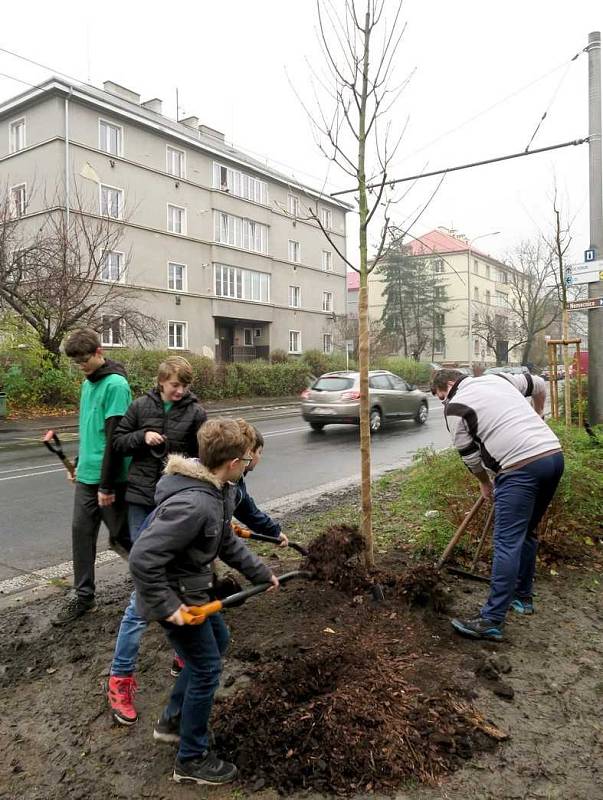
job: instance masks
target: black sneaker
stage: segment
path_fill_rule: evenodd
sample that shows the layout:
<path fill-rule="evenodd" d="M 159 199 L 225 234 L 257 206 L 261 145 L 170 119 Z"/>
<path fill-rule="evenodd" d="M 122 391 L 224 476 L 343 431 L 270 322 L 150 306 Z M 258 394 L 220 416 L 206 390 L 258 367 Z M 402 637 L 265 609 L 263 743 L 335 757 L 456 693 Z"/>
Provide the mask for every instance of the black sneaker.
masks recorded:
<path fill-rule="evenodd" d="M 502 625 L 481 617 L 466 620 L 456 619 L 451 620 L 452 627 L 461 634 L 476 639 L 484 639 L 496 641 L 501 641 L 503 637 Z"/>
<path fill-rule="evenodd" d="M 155 741 L 178 744 L 180 741 L 180 716 L 172 717 L 166 717 L 163 713 L 154 726 L 153 737 Z"/>
<path fill-rule="evenodd" d="M 213 751 L 208 751 L 201 757 L 183 762 L 176 758 L 172 780 L 179 783 L 187 782 L 212 785 L 229 783 L 237 776 L 237 767 L 233 764 L 222 760 Z"/>
<path fill-rule="evenodd" d="M 97 607 L 94 599 L 89 600 L 85 600 L 77 596 L 73 596 L 66 600 L 63 606 L 56 616 L 51 621 L 52 626 L 61 626 L 73 622 L 87 613 L 95 611 Z"/>
<path fill-rule="evenodd" d="M 174 653 L 174 654 L 170 671 L 171 676 L 178 677 L 181 673 L 184 668 L 185 664 L 184 660 Z"/>

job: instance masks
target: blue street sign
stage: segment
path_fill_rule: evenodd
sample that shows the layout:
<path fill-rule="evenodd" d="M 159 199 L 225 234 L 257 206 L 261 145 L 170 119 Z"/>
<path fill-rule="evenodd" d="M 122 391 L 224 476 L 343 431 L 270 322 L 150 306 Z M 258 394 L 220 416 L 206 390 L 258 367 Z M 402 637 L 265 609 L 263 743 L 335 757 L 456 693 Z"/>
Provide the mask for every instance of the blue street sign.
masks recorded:
<path fill-rule="evenodd" d="M 587 262 L 593 261 L 597 260 L 597 252 L 595 248 L 591 248 L 584 251 L 584 261 Z"/>

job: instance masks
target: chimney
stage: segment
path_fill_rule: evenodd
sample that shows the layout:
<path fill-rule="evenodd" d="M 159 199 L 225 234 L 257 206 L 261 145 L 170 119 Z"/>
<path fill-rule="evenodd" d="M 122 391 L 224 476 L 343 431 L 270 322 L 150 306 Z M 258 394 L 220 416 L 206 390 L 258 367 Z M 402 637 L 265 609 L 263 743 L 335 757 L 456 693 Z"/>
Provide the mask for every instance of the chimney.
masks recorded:
<path fill-rule="evenodd" d="M 140 96 L 139 94 L 111 81 L 105 81 L 103 84 L 104 91 L 136 104 L 140 104 Z"/>
<path fill-rule="evenodd" d="M 205 125 L 199 125 L 199 132 L 204 136 L 215 139 L 221 142 L 225 142 L 225 134 L 215 129 Z"/>
<path fill-rule="evenodd" d="M 196 116 L 191 116 L 184 119 L 179 120 L 180 123 L 190 128 L 197 129 L 199 124 L 199 120 Z"/>
<path fill-rule="evenodd" d="M 153 98 L 142 103 L 141 106 L 146 109 L 158 114 L 162 114 L 162 103 L 161 99 Z"/>

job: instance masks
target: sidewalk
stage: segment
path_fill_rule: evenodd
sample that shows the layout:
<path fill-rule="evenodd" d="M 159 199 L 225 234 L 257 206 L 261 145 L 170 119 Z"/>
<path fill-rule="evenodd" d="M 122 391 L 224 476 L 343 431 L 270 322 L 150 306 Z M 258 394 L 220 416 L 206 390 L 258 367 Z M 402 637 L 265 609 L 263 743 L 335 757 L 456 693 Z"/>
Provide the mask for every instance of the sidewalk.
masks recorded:
<path fill-rule="evenodd" d="M 30 418 L 14 419 L 0 419 L 0 440 L 6 437 L 15 436 L 31 436 L 42 435 L 49 429 L 59 432 L 76 432 L 78 425 L 78 413 L 71 413 L 57 416 L 42 416 Z M 202 402 L 203 406 L 210 416 L 227 415 L 235 414 L 242 415 L 249 411 L 268 410 L 295 406 L 300 402 L 298 396 L 286 396 L 282 397 L 248 398 L 239 400 L 231 398 L 227 400 Z"/>

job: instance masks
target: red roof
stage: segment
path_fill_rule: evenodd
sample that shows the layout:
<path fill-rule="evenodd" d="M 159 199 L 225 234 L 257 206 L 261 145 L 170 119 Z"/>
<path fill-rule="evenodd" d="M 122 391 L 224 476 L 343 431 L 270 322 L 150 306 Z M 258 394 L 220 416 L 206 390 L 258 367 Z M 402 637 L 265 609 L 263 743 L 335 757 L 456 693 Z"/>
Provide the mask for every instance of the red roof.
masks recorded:
<path fill-rule="evenodd" d="M 355 271 L 349 271 L 346 273 L 347 283 L 347 287 L 348 291 L 359 291 L 359 273 Z"/>
<path fill-rule="evenodd" d="M 469 250 L 469 241 L 453 235 L 442 229 L 434 229 L 426 234 L 416 238 L 411 241 L 408 246 L 413 256 L 427 255 L 443 253 L 466 252 Z M 471 252 L 483 257 L 487 257 L 486 254 L 474 247 L 471 247 Z"/>

